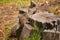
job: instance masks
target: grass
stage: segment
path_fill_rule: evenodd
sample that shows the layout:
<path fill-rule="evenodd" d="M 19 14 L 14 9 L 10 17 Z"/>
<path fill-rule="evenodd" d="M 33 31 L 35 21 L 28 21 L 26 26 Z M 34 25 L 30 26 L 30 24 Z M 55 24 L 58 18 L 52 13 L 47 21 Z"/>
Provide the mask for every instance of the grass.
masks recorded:
<path fill-rule="evenodd" d="M 11 27 L 14 23 L 14 21 L 12 21 L 8 22 L 5 26 L 5 40 L 7 40 L 10 35 L 11 29 Z"/>
<path fill-rule="evenodd" d="M 40 33 L 41 35 L 41 29 L 39 29 L 35 21 L 33 24 L 34 25 L 34 29 L 29 37 L 26 37 L 25 40 L 40 40 L 41 36 Z"/>
<path fill-rule="evenodd" d="M 0 4 L 4 4 L 13 2 L 17 3 L 21 5 L 25 5 L 30 4 L 28 3 L 32 0 L 0 0 Z"/>

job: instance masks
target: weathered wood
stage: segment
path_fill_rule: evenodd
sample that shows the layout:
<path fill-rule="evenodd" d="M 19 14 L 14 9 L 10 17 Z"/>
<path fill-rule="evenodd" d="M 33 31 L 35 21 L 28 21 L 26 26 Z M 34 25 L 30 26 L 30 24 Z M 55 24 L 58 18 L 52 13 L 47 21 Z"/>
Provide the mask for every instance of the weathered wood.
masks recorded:
<path fill-rule="evenodd" d="M 41 12 L 43 13 L 37 13 L 33 15 L 29 15 L 29 19 L 30 18 L 36 21 L 44 23 L 49 22 L 47 23 L 54 21 L 56 21 L 57 20 L 54 15 L 54 14 L 46 12 Z"/>
<path fill-rule="evenodd" d="M 30 33 L 33 29 L 33 27 L 31 25 L 27 24 L 25 24 L 21 33 L 20 40 L 23 40 L 30 35 Z"/>
<path fill-rule="evenodd" d="M 19 18 L 16 18 L 15 23 L 14 23 L 12 27 L 11 25 L 11 32 L 8 34 L 10 34 L 8 38 L 8 40 L 17 40 L 16 34 L 17 36 L 16 32 L 19 28 L 20 26 L 19 22 Z"/>
<path fill-rule="evenodd" d="M 33 20 L 31 21 L 36 21 L 42 23 L 43 27 L 42 25 L 43 28 L 45 26 L 46 28 L 46 26 L 50 28 L 51 27 L 53 26 L 54 27 L 52 31 L 52 28 L 51 30 L 47 30 L 43 32 L 43 39 L 41 40 L 60 40 L 60 31 L 59 33 L 60 28 L 60 24 L 58 25 L 57 21 L 59 20 L 60 21 L 60 17 L 55 15 L 51 13 L 45 12 L 41 12 L 43 13 L 38 13 L 31 15 L 29 15 L 29 18 Z M 57 33 L 56 31 L 56 27 L 57 27 Z M 47 23 L 47 24 L 46 25 L 46 23 Z M 54 28 L 55 28 L 55 29 L 54 30 Z M 60 23 L 60 22 L 59 22 L 59 23 Z M 57 25 L 57 26 L 56 26 L 56 25 Z"/>
<path fill-rule="evenodd" d="M 45 30 L 43 33 L 43 39 L 41 40 L 60 40 L 60 32 L 52 30 Z"/>

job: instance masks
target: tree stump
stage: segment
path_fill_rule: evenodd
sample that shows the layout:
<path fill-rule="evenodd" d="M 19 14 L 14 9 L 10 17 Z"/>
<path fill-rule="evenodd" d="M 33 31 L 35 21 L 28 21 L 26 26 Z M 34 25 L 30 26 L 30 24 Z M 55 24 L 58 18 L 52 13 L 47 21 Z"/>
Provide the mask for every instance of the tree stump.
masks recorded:
<path fill-rule="evenodd" d="M 30 35 L 30 34 L 33 29 L 33 27 L 32 26 L 28 24 L 24 24 L 24 25 L 23 29 L 21 33 L 20 40 L 23 40 Z"/>
<path fill-rule="evenodd" d="M 41 40 L 60 40 L 60 32 L 52 30 L 45 30 L 43 33 L 43 39 Z"/>

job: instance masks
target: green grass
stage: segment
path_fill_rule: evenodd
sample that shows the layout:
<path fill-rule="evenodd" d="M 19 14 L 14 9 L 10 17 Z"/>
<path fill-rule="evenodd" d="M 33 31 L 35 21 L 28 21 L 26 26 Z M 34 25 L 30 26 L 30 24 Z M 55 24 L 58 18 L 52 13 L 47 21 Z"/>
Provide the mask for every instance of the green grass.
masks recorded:
<path fill-rule="evenodd" d="M 21 5 L 26 5 L 32 0 L 0 0 L 0 4 L 10 3 L 13 2 L 17 3 Z"/>
<path fill-rule="evenodd" d="M 10 35 L 11 31 L 11 27 L 14 23 L 14 21 L 12 21 L 8 22 L 5 26 L 5 40 L 7 40 Z"/>
<path fill-rule="evenodd" d="M 40 34 L 42 30 L 38 28 L 37 24 L 36 23 L 35 21 L 33 24 L 34 25 L 34 29 L 29 37 L 26 37 L 25 40 L 40 40 L 41 36 Z"/>

